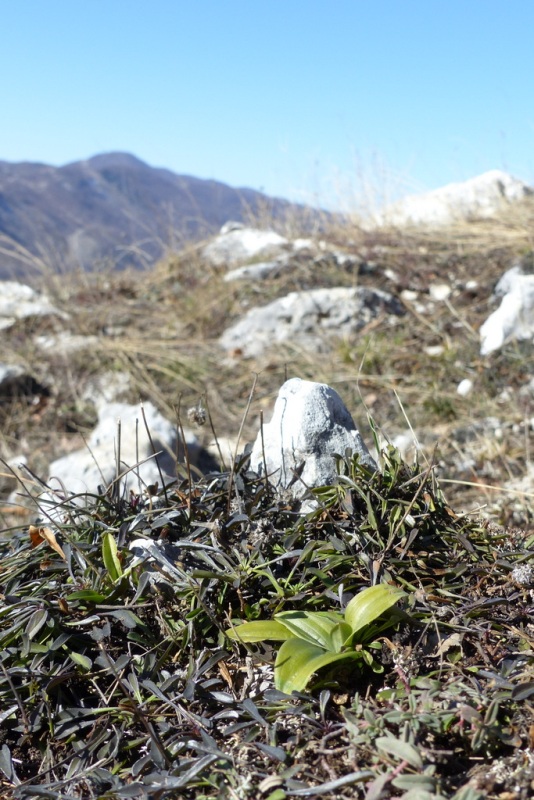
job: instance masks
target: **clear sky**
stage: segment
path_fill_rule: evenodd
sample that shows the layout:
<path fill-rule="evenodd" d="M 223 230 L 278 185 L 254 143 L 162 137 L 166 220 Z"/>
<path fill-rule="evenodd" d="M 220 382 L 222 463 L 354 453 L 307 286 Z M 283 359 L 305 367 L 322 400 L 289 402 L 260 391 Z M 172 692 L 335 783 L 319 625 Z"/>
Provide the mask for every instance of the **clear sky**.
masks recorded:
<path fill-rule="evenodd" d="M 58 165 L 114 150 L 130 152 L 152 165 L 167 167 L 177 172 L 263 190 L 270 194 L 343 206 L 352 198 L 386 199 L 400 190 L 422 191 L 498 168 L 534 184 L 534 2 L 530 0 L 0 0 L 0 161 L 37 161 Z"/>

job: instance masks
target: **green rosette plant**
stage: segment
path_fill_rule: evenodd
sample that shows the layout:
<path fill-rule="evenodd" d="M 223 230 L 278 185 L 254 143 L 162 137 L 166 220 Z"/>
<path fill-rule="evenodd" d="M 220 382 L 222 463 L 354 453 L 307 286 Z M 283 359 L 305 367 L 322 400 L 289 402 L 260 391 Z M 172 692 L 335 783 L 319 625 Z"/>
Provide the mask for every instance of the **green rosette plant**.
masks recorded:
<path fill-rule="evenodd" d="M 354 660 L 367 665 L 377 673 L 383 670 L 373 657 L 372 651 L 382 647 L 376 638 L 381 632 L 395 624 L 399 616 L 392 607 L 407 594 L 402 590 L 386 584 L 378 584 L 362 590 L 348 603 L 344 614 L 334 611 L 286 611 L 275 614 L 272 620 L 244 622 L 225 631 L 230 639 L 245 643 L 264 642 L 270 640 L 283 642 L 275 659 L 274 674 L 276 688 L 285 693 L 304 690 L 314 673 L 324 667 L 340 661 Z"/>

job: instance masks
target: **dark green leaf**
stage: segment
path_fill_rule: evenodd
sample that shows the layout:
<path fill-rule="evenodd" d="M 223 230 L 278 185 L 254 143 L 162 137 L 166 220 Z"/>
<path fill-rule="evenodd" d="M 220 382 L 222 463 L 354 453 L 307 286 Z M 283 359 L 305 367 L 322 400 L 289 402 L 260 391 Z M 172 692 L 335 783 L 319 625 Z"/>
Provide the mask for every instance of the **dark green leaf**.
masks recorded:
<path fill-rule="evenodd" d="M 368 781 L 374 777 L 374 773 L 369 770 L 349 773 L 337 779 L 326 782 L 322 784 L 307 788 L 294 790 L 286 789 L 286 794 L 291 796 L 314 797 L 322 798 L 327 792 L 332 792 L 337 790 L 343 786 L 351 785 Z"/>

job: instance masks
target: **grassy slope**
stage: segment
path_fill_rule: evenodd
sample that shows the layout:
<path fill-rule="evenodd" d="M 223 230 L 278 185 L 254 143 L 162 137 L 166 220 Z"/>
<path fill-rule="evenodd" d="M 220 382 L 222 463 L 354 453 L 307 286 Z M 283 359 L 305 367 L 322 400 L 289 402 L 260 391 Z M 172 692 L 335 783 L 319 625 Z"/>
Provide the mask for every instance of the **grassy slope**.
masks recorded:
<path fill-rule="evenodd" d="M 224 282 L 219 272 L 206 270 L 194 251 L 168 260 L 150 274 L 82 275 L 46 280 L 56 302 L 71 314 L 70 331 L 99 336 L 98 345 L 84 355 L 41 357 L 31 335 L 51 331 L 52 322 L 21 323 L 8 336 L 14 359 L 31 365 L 37 377 L 54 386 L 52 397 L 38 405 L 2 407 L 3 457 L 25 453 L 34 472 L 45 475 L 47 460 L 80 443 L 77 429 L 90 430 L 95 410 L 81 398 L 88 381 L 104 370 L 128 370 L 134 379 L 130 399 L 151 399 L 169 416 L 206 395 L 217 434 L 237 435 L 256 372 L 256 390 L 243 439 L 255 437 L 260 410 L 267 410 L 286 374 L 328 382 L 337 388 L 370 441 L 365 408 L 387 436 L 407 429 L 406 416 L 426 446 L 417 466 L 399 465 L 393 453 L 372 486 L 355 472 L 356 488 L 347 498 L 323 497 L 327 509 L 301 521 L 250 476 L 229 481 L 226 475 L 191 488 L 188 480 L 162 498 L 158 512 L 140 499 L 101 498 L 87 513 L 68 515 L 57 533 L 62 553 L 45 541 L 34 547 L 23 523 L 2 550 L 0 713 L 6 711 L 0 760 L 6 796 L 121 797 L 248 797 L 323 796 L 330 788 L 337 797 L 497 797 L 508 791 L 527 798 L 534 771 L 532 759 L 532 595 L 528 570 L 533 548 L 528 498 L 488 490 L 524 473 L 528 462 L 532 397 L 518 392 L 532 372 L 530 345 L 513 343 L 490 359 L 479 358 L 476 330 L 489 311 L 492 285 L 515 258 L 530 253 L 534 209 L 528 204 L 494 223 L 479 223 L 439 233 L 367 234 L 348 228 L 332 231 L 329 239 L 377 264 L 372 274 L 308 265 L 259 287 Z M 251 657 L 223 637 L 229 618 L 267 617 L 283 608 L 336 609 L 375 576 L 409 589 L 407 609 L 418 624 L 404 625 L 381 644 L 382 674 L 325 671 L 310 687 L 310 694 L 289 701 L 273 691 L 268 648 Z M 247 307 L 296 289 L 361 283 L 393 291 L 414 290 L 425 303 L 429 284 L 443 282 L 454 287 L 447 303 L 436 303 L 432 314 L 421 314 L 411 301 L 393 329 L 382 321 L 325 354 L 311 354 L 287 345 L 258 362 L 222 360 L 214 338 Z M 154 586 L 126 548 L 139 533 L 181 543 L 175 555 L 184 570 Z M 461 399 L 455 387 L 467 375 L 476 382 L 473 395 Z M 490 415 L 499 419 L 499 436 L 474 425 Z M 481 505 L 492 521 L 454 514 Z M 407 508 L 417 522 L 413 530 L 403 520 Z M 440 355 L 429 355 L 424 348 L 442 346 Z M 14 484 L 6 475 L 1 486 L 6 493 Z"/>

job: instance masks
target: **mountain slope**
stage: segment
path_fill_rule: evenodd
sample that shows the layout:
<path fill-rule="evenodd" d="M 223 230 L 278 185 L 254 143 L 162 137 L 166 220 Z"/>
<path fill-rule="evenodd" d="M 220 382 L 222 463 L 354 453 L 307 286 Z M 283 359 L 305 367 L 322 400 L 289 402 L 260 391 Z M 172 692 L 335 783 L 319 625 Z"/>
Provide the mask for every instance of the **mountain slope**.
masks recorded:
<path fill-rule="evenodd" d="M 197 240 L 215 231 L 229 219 L 244 221 L 265 211 L 275 220 L 303 208 L 246 188 L 236 189 L 216 181 L 199 179 L 152 167 L 127 153 L 108 153 L 57 168 L 45 164 L 0 162 L 0 278 L 22 275 L 39 265 L 56 269 L 91 268 L 105 264 L 120 269 L 128 266 L 145 267 L 155 261 L 169 248 L 177 249 L 184 242 Z"/>

